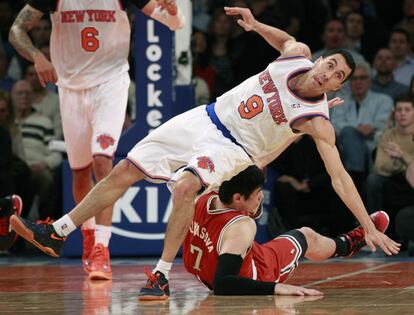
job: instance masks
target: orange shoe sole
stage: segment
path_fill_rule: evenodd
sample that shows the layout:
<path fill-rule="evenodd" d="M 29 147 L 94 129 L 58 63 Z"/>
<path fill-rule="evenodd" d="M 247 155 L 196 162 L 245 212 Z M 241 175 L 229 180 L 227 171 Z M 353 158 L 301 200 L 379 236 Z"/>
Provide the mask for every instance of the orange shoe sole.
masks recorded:
<path fill-rule="evenodd" d="M 51 248 L 47 247 L 46 247 L 37 242 L 34 238 L 34 236 L 33 232 L 29 229 L 20 221 L 16 215 L 12 215 L 10 218 L 10 224 L 13 230 L 27 241 L 31 243 L 46 254 L 56 258 L 60 256 Z"/>
<path fill-rule="evenodd" d="M 146 295 L 148 296 L 142 295 L 144 296 L 140 296 L 137 298 L 141 301 L 162 301 L 170 299 L 168 295 L 158 296 Z"/>
<path fill-rule="evenodd" d="M 94 280 L 111 280 L 112 278 L 112 273 L 110 273 L 99 271 L 92 271 L 90 272 L 89 273 L 89 279 Z"/>

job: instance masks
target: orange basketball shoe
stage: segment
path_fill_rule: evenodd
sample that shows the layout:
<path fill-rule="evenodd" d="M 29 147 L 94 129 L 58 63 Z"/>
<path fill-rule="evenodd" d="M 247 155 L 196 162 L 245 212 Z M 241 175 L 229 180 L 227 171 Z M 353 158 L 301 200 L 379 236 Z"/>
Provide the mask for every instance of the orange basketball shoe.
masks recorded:
<path fill-rule="evenodd" d="M 149 301 L 166 300 L 170 297 L 169 285 L 168 281 L 162 272 L 156 271 L 154 274 L 144 267 L 144 271 L 148 278 L 147 282 L 145 287 L 141 288 L 138 294 L 139 301 Z"/>
<path fill-rule="evenodd" d="M 82 234 L 83 238 L 83 249 L 82 262 L 83 270 L 87 273 L 91 272 L 90 271 L 90 260 L 92 253 L 95 241 L 95 233 L 94 229 L 81 229 Z"/>
<path fill-rule="evenodd" d="M 112 273 L 110 263 L 110 255 L 108 247 L 106 247 L 100 243 L 94 246 L 93 251 L 90 257 L 89 276 L 90 280 L 108 280 L 112 279 Z"/>
<path fill-rule="evenodd" d="M 341 235 L 340 237 L 344 237 L 349 243 L 349 254 L 341 257 L 348 258 L 355 256 L 366 244 L 365 237 L 365 232 L 362 226 L 358 226 L 358 227 L 351 231 L 347 233 Z M 383 233 L 385 232 L 389 224 L 389 217 L 387 213 L 383 211 L 377 211 L 370 215 L 371 219 L 373 222 L 377 230 Z"/>

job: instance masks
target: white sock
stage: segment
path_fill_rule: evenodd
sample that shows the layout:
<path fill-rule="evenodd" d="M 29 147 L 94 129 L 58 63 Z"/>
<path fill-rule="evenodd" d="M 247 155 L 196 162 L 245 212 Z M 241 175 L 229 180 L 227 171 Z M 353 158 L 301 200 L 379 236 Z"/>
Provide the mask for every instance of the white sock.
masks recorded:
<path fill-rule="evenodd" d="M 82 229 L 95 229 L 95 217 L 93 217 L 89 219 L 82 224 Z"/>
<path fill-rule="evenodd" d="M 170 271 L 172 267 L 172 263 L 170 263 L 166 262 L 161 259 L 160 259 L 157 264 L 155 268 L 153 269 L 152 273 L 154 273 L 157 271 L 158 271 L 162 272 L 167 280 L 169 279 L 169 271 Z"/>
<path fill-rule="evenodd" d="M 59 236 L 65 237 L 67 236 L 77 228 L 76 226 L 71 219 L 68 214 L 67 214 L 62 217 L 52 224 L 56 232 Z"/>
<path fill-rule="evenodd" d="M 112 232 L 111 231 L 111 226 L 107 226 L 95 224 L 95 245 L 99 244 L 100 243 L 104 245 L 106 247 L 108 247 Z"/>

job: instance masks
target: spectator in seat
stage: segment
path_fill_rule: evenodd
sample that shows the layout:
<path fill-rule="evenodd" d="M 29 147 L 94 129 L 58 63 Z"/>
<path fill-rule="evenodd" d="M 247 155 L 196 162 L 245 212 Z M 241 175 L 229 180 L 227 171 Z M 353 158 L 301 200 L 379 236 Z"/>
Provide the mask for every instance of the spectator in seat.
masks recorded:
<path fill-rule="evenodd" d="M 389 95 L 395 102 L 396 97 L 408 92 L 408 86 L 402 84 L 395 81 L 393 71 L 396 65 L 395 58 L 392 52 L 389 48 L 382 48 L 378 50 L 375 56 L 373 64 L 376 74 L 372 81 L 371 89 L 376 92 L 385 94 Z"/>
<path fill-rule="evenodd" d="M 389 114 L 393 107 L 392 99 L 387 95 L 374 92 L 370 89 L 371 80 L 370 79 L 371 70 L 369 64 L 365 62 L 358 62 L 354 73 L 350 80 L 350 92 L 341 95 L 344 101 L 343 105 L 332 108 L 331 113 L 331 120 L 338 136 L 337 143 L 341 157 L 345 167 L 353 178 L 358 189 L 362 192 L 362 186 L 372 162 L 371 154 L 375 146 L 375 135 L 383 131 Z"/>

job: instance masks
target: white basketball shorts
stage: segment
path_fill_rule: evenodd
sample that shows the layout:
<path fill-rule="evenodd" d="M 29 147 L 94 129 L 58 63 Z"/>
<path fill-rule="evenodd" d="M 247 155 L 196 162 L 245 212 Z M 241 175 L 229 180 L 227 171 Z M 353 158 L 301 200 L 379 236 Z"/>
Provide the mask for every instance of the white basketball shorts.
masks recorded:
<path fill-rule="evenodd" d="M 206 111 L 206 106 L 199 106 L 171 119 L 153 131 L 138 143 L 128 154 L 127 158 L 132 163 L 152 182 L 169 182 L 171 186 L 178 178 L 174 174 L 184 168 L 189 168 L 199 176 L 204 186 L 210 190 L 219 186 L 221 182 L 229 179 L 254 163 L 241 147 L 224 136 L 211 121 Z"/>
<path fill-rule="evenodd" d="M 113 157 L 116 150 L 124 121 L 127 103 L 128 93 L 128 89 L 130 82 L 129 74 L 127 72 L 120 76 L 90 89 L 82 90 L 71 90 L 63 88 L 59 88 L 60 109 L 62 118 L 62 124 L 69 162 L 72 169 L 81 169 L 91 164 L 93 160 L 93 156 L 98 155 Z"/>

